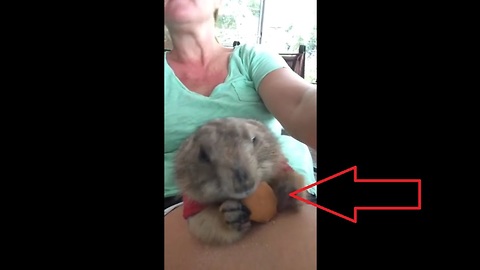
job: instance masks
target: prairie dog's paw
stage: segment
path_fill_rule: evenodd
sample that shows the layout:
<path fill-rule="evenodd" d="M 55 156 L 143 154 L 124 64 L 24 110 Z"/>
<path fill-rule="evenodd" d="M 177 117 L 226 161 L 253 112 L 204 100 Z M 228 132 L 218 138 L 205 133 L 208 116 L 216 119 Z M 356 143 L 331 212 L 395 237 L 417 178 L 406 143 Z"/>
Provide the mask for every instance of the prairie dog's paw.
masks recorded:
<path fill-rule="evenodd" d="M 250 214 L 251 214 L 250 210 L 239 201 L 235 200 L 226 200 L 220 207 L 220 211 L 223 215 L 224 219 L 226 223 L 230 228 L 240 232 L 244 232 L 249 229 L 251 225 L 250 218 Z"/>

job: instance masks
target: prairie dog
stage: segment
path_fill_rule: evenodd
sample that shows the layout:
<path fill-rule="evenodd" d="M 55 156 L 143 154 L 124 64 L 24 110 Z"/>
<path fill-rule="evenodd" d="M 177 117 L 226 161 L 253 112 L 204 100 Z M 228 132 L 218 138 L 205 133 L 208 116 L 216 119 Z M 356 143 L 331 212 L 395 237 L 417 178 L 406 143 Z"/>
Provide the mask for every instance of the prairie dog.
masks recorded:
<path fill-rule="evenodd" d="M 281 150 L 280 144 L 267 127 L 255 120 L 230 117 L 212 120 L 198 128 L 180 147 L 175 160 L 175 168 L 176 182 L 184 198 L 184 216 L 188 221 L 189 229 L 193 235 L 203 242 L 211 244 L 225 244 L 232 243 L 242 238 L 251 226 L 250 218 L 250 212 L 240 201 L 254 192 L 261 181 L 267 181 L 276 194 L 278 202 L 277 208 L 279 212 L 299 207 L 302 203 L 288 195 L 289 193 L 302 188 L 304 184 L 303 177 L 292 170 L 285 171 L 286 159 Z M 187 214 L 192 208 L 197 208 L 193 215 Z"/>

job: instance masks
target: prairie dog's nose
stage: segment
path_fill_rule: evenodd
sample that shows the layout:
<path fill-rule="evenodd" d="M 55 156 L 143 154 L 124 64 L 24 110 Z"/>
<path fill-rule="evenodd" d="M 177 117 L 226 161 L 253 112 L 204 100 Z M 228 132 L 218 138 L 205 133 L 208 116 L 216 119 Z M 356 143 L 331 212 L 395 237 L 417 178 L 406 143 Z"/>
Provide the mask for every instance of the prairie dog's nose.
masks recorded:
<path fill-rule="evenodd" d="M 234 177 L 235 181 L 239 183 L 243 183 L 247 178 L 247 172 L 242 168 L 236 168 L 232 171 L 234 172 Z"/>

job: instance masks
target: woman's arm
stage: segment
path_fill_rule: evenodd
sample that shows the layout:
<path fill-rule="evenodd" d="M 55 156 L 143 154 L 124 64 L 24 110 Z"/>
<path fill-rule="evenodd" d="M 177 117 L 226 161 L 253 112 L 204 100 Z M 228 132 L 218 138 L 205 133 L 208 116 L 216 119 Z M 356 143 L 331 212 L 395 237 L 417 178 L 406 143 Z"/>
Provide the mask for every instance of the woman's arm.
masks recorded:
<path fill-rule="evenodd" d="M 270 112 L 276 117 L 291 136 L 300 141 L 306 144 L 315 150 L 317 146 L 316 134 L 317 130 L 316 121 L 317 123 L 316 114 L 316 85 L 310 84 L 289 68 L 281 68 L 271 72 L 265 76 L 259 86 L 259 93 Z"/>

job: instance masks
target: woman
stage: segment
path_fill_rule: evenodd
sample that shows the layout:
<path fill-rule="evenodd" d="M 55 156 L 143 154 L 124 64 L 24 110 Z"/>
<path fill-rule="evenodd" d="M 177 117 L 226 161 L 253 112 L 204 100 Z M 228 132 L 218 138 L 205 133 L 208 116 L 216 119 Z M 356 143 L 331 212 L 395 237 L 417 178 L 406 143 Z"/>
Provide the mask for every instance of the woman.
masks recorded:
<path fill-rule="evenodd" d="M 293 168 L 304 176 L 308 184 L 315 182 L 313 171 L 313 163 L 307 145 L 316 150 L 316 86 L 309 83 L 292 71 L 277 52 L 270 52 L 258 46 L 241 45 L 233 49 L 224 47 L 217 42 L 215 35 L 215 21 L 221 4 L 221 0 L 165 0 L 165 23 L 171 38 L 172 50 L 164 54 L 165 78 L 165 199 L 166 207 L 179 202 L 174 199 L 179 193 L 173 178 L 173 160 L 179 146 L 197 127 L 214 118 L 230 117 L 253 118 L 265 123 L 279 139 L 285 154 Z M 276 227 L 256 229 L 250 236 L 268 243 L 273 252 L 285 244 L 289 244 L 290 256 L 282 256 L 286 260 L 291 257 L 305 255 L 305 240 L 311 248 L 316 245 L 316 235 L 305 228 L 310 227 L 315 231 L 315 208 L 307 205 L 295 216 L 286 215 L 278 218 Z M 185 256 L 181 256 L 182 250 L 194 250 L 198 248 L 186 230 L 186 223 L 181 217 L 181 209 L 174 206 L 169 214 L 165 213 L 166 247 L 166 264 L 180 266 L 175 262 L 185 262 Z M 284 262 L 285 269 L 305 269 L 298 267 L 297 261 L 294 257 L 292 263 Z M 217 263 L 226 260 L 226 250 L 218 250 Z M 263 262 L 278 262 L 279 258 L 275 256 L 270 258 L 264 255 Z M 248 249 L 252 251 L 258 250 L 247 238 L 244 245 L 253 245 Z M 239 260 L 248 264 L 256 261 L 253 257 Z M 281 136 L 282 126 L 291 136 Z M 233 255 L 240 245 L 233 245 Z M 259 252 L 253 252 L 251 256 L 258 256 Z M 315 188 L 308 191 L 315 195 Z M 285 228 L 292 232 L 286 235 Z M 309 269 L 316 259 L 312 259 Z M 236 269 L 232 266 L 224 269 Z M 195 254 L 202 253 L 197 250 Z"/>

